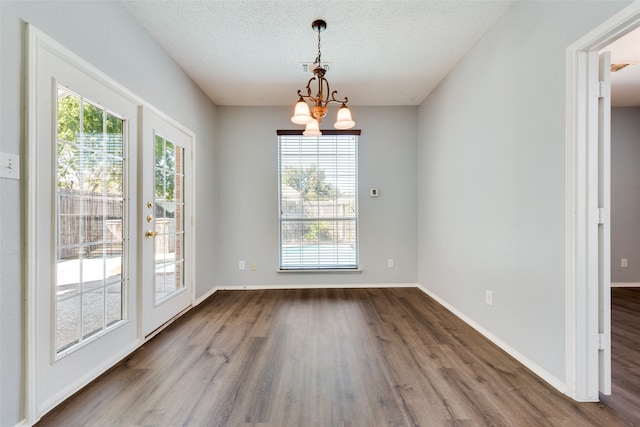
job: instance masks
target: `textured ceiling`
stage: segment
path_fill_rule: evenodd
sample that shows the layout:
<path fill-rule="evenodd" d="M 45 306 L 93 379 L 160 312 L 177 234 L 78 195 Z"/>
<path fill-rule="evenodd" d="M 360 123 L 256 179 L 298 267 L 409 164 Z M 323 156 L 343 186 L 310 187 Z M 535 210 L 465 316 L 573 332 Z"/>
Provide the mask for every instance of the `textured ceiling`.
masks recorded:
<path fill-rule="evenodd" d="M 296 100 L 297 90 L 304 87 L 311 74 L 302 72 L 300 63 L 313 62 L 317 53 L 317 34 L 311 28 L 311 21 L 321 18 L 327 21 L 327 28 L 322 34 L 322 59 L 332 67 L 326 76 L 333 90 L 338 90 L 338 97 L 348 96 L 351 105 L 419 105 L 506 9 L 512 1 L 465 0 L 395 1 L 306 1 L 298 0 L 276 1 L 254 1 L 134 0 L 121 2 L 129 12 L 204 91 L 217 105 L 292 105 Z"/>
<path fill-rule="evenodd" d="M 322 60 L 332 66 L 327 75 L 332 90 L 338 90 L 338 99 L 348 95 L 351 105 L 419 105 L 514 0 L 386 0 L 353 1 L 347 0 L 226 1 L 210 0 L 122 0 L 122 4 L 217 105 L 293 105 L 298 89 L 303 89 L 311 74 L 302 72 L 300 64 L 313 62 L 317 53 L 317 35 L 311 28 L 311 21 L 320 18 L 327 21 L 327 28 L 322 34 Z M 612 53 L 612 62 L 633 64 L 612 74 L 612 106 L 640 106 L 640 28 L 607 47 Z"/>

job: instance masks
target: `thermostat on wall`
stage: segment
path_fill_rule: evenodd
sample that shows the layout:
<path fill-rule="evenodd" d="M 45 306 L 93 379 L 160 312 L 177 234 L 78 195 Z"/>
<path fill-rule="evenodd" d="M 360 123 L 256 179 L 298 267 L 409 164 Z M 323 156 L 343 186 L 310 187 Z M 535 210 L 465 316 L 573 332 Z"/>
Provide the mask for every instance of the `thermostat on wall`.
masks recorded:
<path fill-rule="evenodd" d="M 378 197 L 379 195 L 379 190 L 377 188 L 373 188 L 371 189 L 370 190 L 370 197 Z"/>

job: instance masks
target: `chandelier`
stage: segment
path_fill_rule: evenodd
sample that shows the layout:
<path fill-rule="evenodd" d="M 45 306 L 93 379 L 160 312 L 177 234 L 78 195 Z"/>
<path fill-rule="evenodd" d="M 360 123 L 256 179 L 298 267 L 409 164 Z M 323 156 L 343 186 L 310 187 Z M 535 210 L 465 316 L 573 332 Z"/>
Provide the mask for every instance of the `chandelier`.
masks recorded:
<path fill-rule="evenodd" d="M 340 103 L 341 105 L 338 110 L 337 119 L 334 125 L 335 128 L 343 130 L 352 128 L 355 124 L 351 117 L 351 113 L 347 106 L 348 98 L 346 97 L 342 101 L 335 98 L 337 91 L 330 92 L 329 83 L 325 77 L 326 70 L 321 63 L 321 32 L 326 29 L 326 22 L 323 20 L 315 20 L 312 24 L 312 29 L 318 33 L 318 54 L 311 68 L 314 75 L 308 82 L 306 86 L 306 95 L 303 94 L 301 90 L 298 90 L 299 99 L 295 106 L 295 110 L 291 120 L 294 124 L 307 125 L 302 135 L 309 136 L 318 136 L 322 135 L 319 126 L 327 112 L 327 105 L 332 102 Z M 313 97 L 311 87 L 312 81 L 317 81 L 317 93 Z M 312 105 L 311 110 L 307 102 L 308 100 Z"/>

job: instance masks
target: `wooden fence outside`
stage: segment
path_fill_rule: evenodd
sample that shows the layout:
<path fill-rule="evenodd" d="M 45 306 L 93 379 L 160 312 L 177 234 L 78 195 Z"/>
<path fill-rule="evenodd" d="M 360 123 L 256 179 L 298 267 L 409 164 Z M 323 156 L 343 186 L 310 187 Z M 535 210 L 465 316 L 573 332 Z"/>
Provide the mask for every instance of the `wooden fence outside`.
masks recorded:
<path fill-rule="evenodd" d="M 84 257 L 117 255 L 122 253 L 123 247 L 123 229 L 124 203 L 120 196 L 105 196 L 100 193 L 82 193 L 65 190 L 58 190 L 58 259 L 75 259 L 81 255 Z M 155 239 L 155 253 L 174 253 L 176 249 L 176 227 L 174 218 L 156 218 L 154 228 L 159 233 Z M 180 215 L 177 219 L 182 220 Z"/>

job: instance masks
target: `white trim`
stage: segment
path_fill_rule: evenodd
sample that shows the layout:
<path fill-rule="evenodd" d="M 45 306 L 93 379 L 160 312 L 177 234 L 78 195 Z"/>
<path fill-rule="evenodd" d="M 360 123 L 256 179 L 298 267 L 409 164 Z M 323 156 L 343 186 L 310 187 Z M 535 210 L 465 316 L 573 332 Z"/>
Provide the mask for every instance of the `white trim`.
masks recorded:
<path fill-rule="evenodd" d="M 65 388 L 60 390 L 56 395 L 45 401 L 40 406 L 40 410 L 42 414 L 45 414 L 68 398 L 79 390 L 89 384 L 118 363 L 123 360 L 130 354 L 141 346 L 146 341 L 142 340 L 138 340 L 121 351 L 91 371 L 82 376 L 79 380 L 67 385 Z"/>
<path fill-rule="evenodd" d="M 598 180 L 597 156 L 589 149 L 589 142 L 597 137 L 597 128 L 590 122 L 593 112 L 593 104 L 588 95 L 590 90 L 588 83 L 592 77 L 594 53 L 640 25 L 640 1 L 636 1 L 594 29 L 566 49 L 566 222 L 565 249 L 566 271 L 566 377 L 567 395 L 579 401 L 599 401 L 597 362 L 598 328 L 597 316 L 598 308 L 598 273 L 597 269 L 598 259 L 597 225 L 593 218 L 597 206 Z"/>
<path fill-rule="evenodd" d="M 309 274 L 336 273 L 361 273 L 363 270 L 360 268 L 346 268 L 342 269 L 338 268 L 334 269 L 325 269 L 320 268 L 316 269 L 279 269 L 275 271 L 279 274 L 286 274 L 297 273 L 304 274 L 311 273 Z"/>
<path fill-rule="evenodd" d="M 247 285 L 225 286 L 220 286 L 216 287 L 216 291 L 227 290 L 269 290 L 320 289 L 353 289 L 374 288 L 378 289 L 385 288 L 415 288 L 420 286 L 414 283 L 386 283 L 384 284 L 312 284 L 308 285 L 304 284 L 292 284 L 270 285 Z"/>
<path fill-rule="evenodd" d="M 214 288 L 210 290 L 194 301 L 193 307 L 195 307 L 203 302 L 212 295 L 220 289 L 218 287 L 214 287 Z"/>
<path fill-rule="evenodd" d="M 184 309 L 171 318 L 154 330 L 147 334 L 144 338 L 144 342 L 148 341 L 157 335 L 169 326 L 195 307 L 192 305 L 190 305 Z"/>
<path fill-rule="evenodd" d="M 25 156 L 26 169 L 23 173 L 26 193 L 25 198 L 26 225 L 25 230 L 25 252 L 26 256 L 25 269 L 25 280 L 26 284 L 25 301 L 26 336 L 25 343 L 25 397 L 24 401 L 25 421 L 27 425 L 33 424 L 37 419 L 37 335 L 37 321 L 36 292 L 38 280 L 37 262 L 31 260 L 37 260 L 36 252 L 37 244 L 37 223 L 35 211 L 36 201 L 36 181 L 32 175 L 36 168 L 36 160 L 37 152 L 35 148 L 37 139 L 36 124 L 36 88 L 37 46 L 42 34 L 28 23 L 26 27 L 27 51 L 27 75 L 25 99 L 26 104 L 25 127 L 26 131 Z"/>
<path fill-rule="evenodd" d="M 455 308 L 444 300 L 424 287 L 419 285 L 418 288 L 427 295 L 432 298 L 441 305 L 500 348 L 511 356 L 519 363 L 526 367 L 536 375 L 564 394 L 566 394 L 566 384 L 556 377 L 532 361 L 505 342 Z"/>
<path fill-rule="evenodd" d="M 614 287 L 616 287 L 633 288 L 640 287 L 640 282 L 612 282 L 611 285 L 612 289 Z"/>

